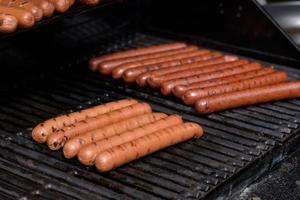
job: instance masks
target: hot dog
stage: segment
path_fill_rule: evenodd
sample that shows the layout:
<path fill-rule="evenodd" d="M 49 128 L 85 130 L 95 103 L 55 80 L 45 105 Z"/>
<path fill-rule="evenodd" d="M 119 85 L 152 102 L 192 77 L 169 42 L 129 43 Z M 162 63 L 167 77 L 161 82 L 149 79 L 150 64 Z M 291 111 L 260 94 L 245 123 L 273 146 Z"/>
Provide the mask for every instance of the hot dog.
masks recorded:
<path fill-rule="evenodd" d="M 30 1 L 40 8 L 43 12 L 43 16 L 45 17 L 49 17 L 53 15 L 55 9 L 54 5 L 47 0 L 28 0 Z"/>
<path fill-rule="evenodd" d="M 12 7 L 18 8 L 22 8 L 30 12 L 34 17 L 35 21 L 37 21 L 41 20 L 43 15 L 42 10 L 33 3 L 29 1 L 25 0 L 13 0 L 15 1 L 9 0 L 2 0 L 0 1 L 1 5 Z"/>
<path fill-rule="evenodd" d="M 81 3 L 91 6 L 94 6 L 100 3 L 102 1 L 100 0 L 80 0 Z"/>
<path fill-rule="evenodd" d="M 168 117 L 143 126 L 130 131 L 125 132 L 120 134 L 106 139 L 100 140 L 95 143 L 86 146 L 81 149 L 78 155 L 78 158 L 81 163 L 87 165 L 93 165 L 96 157 L 99 153 L 115 146 L 123 144 L 144 136 L 169 127 L 177 125 L 182 123 L 182 121 L 181 117 L 176 115 L 173 115 Z"/>
<path fill-rule="evenodd" d="M 185 141 L 193 137 L 199 137 L 203 134 L 203 130 L 198 124 L 192 123 L 184 123 L 164 129 L 142 137 L 137 139 L 112 148 L 102 152 L 97 156 L 95 162 L 97 169 L 101 172 L 106 172 L 122 165 L 131 161 L 142 157 L 162 149 L 175 144 L 181 142 Z"/>
<path fill-rule="evenodd" d="M 209 59 L 221 57 L 222 54 L 218 52 L 212 52 L 214 53 L 209 53 L 204 55 L 192 57 L 190 57 L 182 59 L 177 59 L 172 61 L 164 62 L 159 63 L 151 65 L 138 67 L 132 69 L 128 69 L 123 73 L 122 77 L 126 82 L 131 83 L 135 81 L 139 75 L 144 73 L 160 69 L 176 66 L 186 64 L 195 63 L 201 61 L 209 60 Z"/>
<path fill-rule="evenodd" d="M 123 108 L 137 103 L 137 101 L 136 100 L 128 99 L 124 99 L 126 100 L 121 100 L 101 105 L 80 111 L 71 113 L 66 115 L 59 116 L 55 118 L 53 118 L 41 123 L 34 128 L 32 132 L 32 138 L 36 141 L 40 143 L 44 143 L 47 139 L 49 134 L 53 132 L 55 132 L 61 129 L 65 126 L 69 126 L 77 122 L 90 118 L 95 117 L 99 115 Z"/>
<path fill-rule="evenodd" d="M 171 94 L 171 92 L 175 86 L 180 85 L 188 85 L 196 82 L 210 80 L 212 79 L 225 77 L 230 75 L 239 74 L 245 72 L 257 70 L 261 68 L 261 65 L 257 63 L 251 63 L 253 64 L 248 64 L 231 68 L 216 71 L 205 73 L 200 74 L 193 76 L 176 79 L 169 80 L 162 83 L 160 87 L 161 87 L 161 90 L 162 94 L 167 95 Z"/>
<path fill-rule="evenodd" d="M 165 69 L 156 70 L 139 75 L 137 79 L 136 78 L 136 83 L 140 86 L 146 86 L 150 77 L 158 76 L 162 76 L 162 75 L 174 72 L 181 70 L 190 69 L 200 67 L 205 67 L 211 65 L 218 64 L 226 62 L 231 62 L 237 60 L 238 58 L 234 56 L 225 56 L 220 58 L 207 60 L 206 61 L 202 61 L 195 63 L 183 65 L 173 67 L 163 68 Z M 154 86 L 157 87 L 159 86 Z"/>
<path fill-rule="evenodd" d="M 18 27 L 23 28 L 29 28 L 33 26 L 35 22 L 34 17 L 31 13 L 21 8 L 17 8 L 13 7 L 5 6 L 0 5 L 0 13 L 3 13 L 11 15 L 15 17 L 18 21 Z"/>
<path fill-rule="evenodd" d="M 14 16 L 6 14 L 0 14 L 0 33 L 10 33 L 15 31 L 17 27 L 18 23 L 17 19 Z"/>
<path fill-rule="evenodd" d="M 181 59 L 196 56 L 204 55 L 210 52 L 207 50 L 195 50 L 193 51 L 189 51 L 185 53 L 180 52 L 180 53 L 175 54 L 167 56 L 164 56 L 152 59 L 148 59 L 136 62 L 132 62 L 123 64 L 115 68 L 112 72 L 112 77 L 115 79 L 121 78 L 125 70 L 135 68 L 137 67 L 150 65 L 168 61 L 172 61 L 175 59 Z"/>
<path fill-rule="evenodd" d="M 161 83 L 165 82 L 169 80 L 177 79 L 187 77 L 205 73 L 212 72 L 224 69 L 231 68 L 238 66 L 247 64 L 249 62 L 246 60 L 237 60 L 231 62 L 213 65 L 211 65 L 208 67 L 202 67 L 204 66 L 194 68 L 181 70 L 174 72 L 162 75 L 156 76 L 151 76 L 147 81 L 148 84 L 152 87 L 159 87 Z"/>
<path fill-rule="evenodd" d="M 267 86 L 234 92 L 223 94 L 213 96 L 200 99 L 195 103 L 195 109 L 200 113 L 207 113 L 244 106 L 246 106 L 273 101 L 296 98 L 300 97 L 300 81 L 295 81 L 291 82 L 282 83 L 274 85 Z"/>
<path fill-rule="evenodd" d="M 182 97 L 183 102 L 188 105 L 193 105 L 198 99 L 203 98 L 209 96 L 226 93 L 232 92 L 239 91 L 252 88 L 260 87 L 264 86 L 283 82 L 287 81 L 288 78 L 286 73 L 284 72 L 275 72 L 266 76 L 262 76 L 244 80 L 242 80 L 228 84 L 210 87 L 202 89 L 196 89 L 188 90 Z"/>
<path fill-rule="evenodd" d="M 113 69 L 119 66 L 127 63 L 141 61 L 143 60 L 156 59 L 160 57 L 169 56 L 177 54 L 190 52 L 195 51 L 198 49 L 196 46 L 189 46 L 181 49 L 177 49 L 163 52 L 150 54 L 137 56 L 133 57 L 117 59 L 109 61 L 106 61 L 99 64 L 99 71 L 103 74 L 108 75 L 106 74 L 111 74 Z"/>
<path fill-rule="evenodd" d="M 106 55 L 93 58 L 90 60 L 89 65 L 90 69 L 94 71 L 98 69 L 98 65 L 103 62 L 117 59 L 126 58 L 144 55 L 157 53 L 167 51 L 184 48 L 184 47 L 188 46 L 184 43 L 168 43 L 170 44 L 165 44 L 152 46 L 141 48 L 128 50 L 126 51 L 118 52 Z"/>
<path fill-rule="evenodd" d="M 54 6 L 56 11 L 61 13 L 66 12 L 69 8 L 70 3 L 69 2 L 68 0 L 49 0 L 51 4 L 52 3 Z"/>
<path fill-rule="evenodd" d="M 107 138 L 111 137 L 117 134 L 119 134 L 125 131 L 131 130 L 144 125 L 158 120 L 167 117 L 167 115 L 163 113 L 148 113 L 150 114 L 139 115 L 141 116 L 134 117 L 115 123 L 106 126 L 78 136 L 73 138 L 66 142 L 63 149 L 64 155 L 67 158 L 71 158 L 77 155 L 78 152 L 82 146 Z"/>
<path fill-rule="evenodd" d="M 247 72 L 229 76 L 222 78 L 213 79 L 205 81 L 196 82 L 192 84 L 188 85 L 179 85 L 173 88 L 172 91 L 173 95 L 179 98 L 181 98 L 184 93 L 189 90 L 193 89 L 197 89 L 215 86 L 229 83 L 242 80 L 256 77 L 269 74 L 273 72 L 274 72 L 273 68 L 263 68 L 265 69 L 261 69 L 253 71 Z"/>
<path fill-rule="evenodd" d="M 70 139 L 79 135 L 93 130 L 98 129 L 111 123 L 115 123 L 121 120 L 144 114 L 151 112 L 151 108 L 148 104 L 144 103 L 137 103 L 124 108 L 100 115 L 99 115 L 94 118 L 89 118 L 80 122 L 75 123 L 70 127 L 66 127 L 56 132 L 50 134 L 47 141 L 48 147 L 52 150 L 57 150 L 64 146 L 65 142 Z"/>

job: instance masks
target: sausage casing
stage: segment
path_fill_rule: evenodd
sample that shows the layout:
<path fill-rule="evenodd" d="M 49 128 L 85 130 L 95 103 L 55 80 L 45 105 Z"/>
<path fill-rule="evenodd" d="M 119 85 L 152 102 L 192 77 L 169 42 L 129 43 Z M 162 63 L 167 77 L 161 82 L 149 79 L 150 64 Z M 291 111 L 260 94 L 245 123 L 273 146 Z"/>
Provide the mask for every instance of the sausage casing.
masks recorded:
<path fill-rule="evenodd" d="M 137 56 L 150 54 L 162 52 L 176 49 L 180 49 L 185 47 L 188 46 L 184 43 L 177 42 L 175 43 L 171 43 L 158 45 L 141 48 L 128 50 L 126 51 L 118 52 L 102 56 L 100 56 L 93 58 L 89 61 L 89 65 L 90 69 L 94 71 L 98 69 L 98 65 L 106 61 L 124 58 L 133 57 Z"/>
<path fill-rule="evenodd" d="M 267 86 L 234 92 L 223 94 L 213 96 L 200 99 L 195 103 L 195 109 L 200 113 L 208 113 L 234 108 L 262 103 L 287 99 L 296 98 L 300 97 L 300 81 L 293 81 L 289 82 L 283 83 Z"/>
<path fill-rule="evenodd" d="M 196 82 L 189 85 L 178 85 L 172 89 L 172 91 L 173 95 L 179 98 L 181 98 L 184 93 L 189 90 L 194 89 L 198 89 L 215 86 L 223 84 L 227 84 L 229 83 L 247 79 L 256 77 L 269 74 L 274 72 L 273 68 L 263 68 L 265 69 L 261 69 L 253 71 L 242 73 L 234 75 L 228 76 L 222 78 L 218 78 L 205 81 Z"/>
<path fill-rule="evenodd" d="M 284 72 L 275 72 L 272 74 L 270 74 L 266 76 L 262 76 L 254 78 L 243 80 L 242 80 L 228 84 L 216 86 L 200 89 L 196 89 L 188 90 L 182 97 L 183 102 L 188 105 L 193 105 L 198 99 L 203 98 L 209 96 L 231 92 L 239 91 L 252 88 L 261 87 L 267 85 L 269 85 L 283 82 L 287 81 L 288 78 L 286 73 Z"/>
<path fill-rule="evenodd" d="M 164 129 L 142 137 L 137 139 L 112 148 L 102 152 L 97 157 L 95 162 L 97 169 L 101 172 L 106 172 L 111 170 L 131 161 L 139 158 L 180 142 L 185 141 L 194 137 L 199 137 L 203 134 L 203 130 L 198 124 L 192 123 L 184 123 Z"/>
<path fill-rule="evenodd" d="M 136 139 L 168 127 L 174 126 L 178 124 L 182 123 L 182 121 L 181 117 L 176 115 L 172 115 L 162 119 L 143 126 L 137 128 L 130 131 L 127 131 L 112 137 L 106 139 L 100 140 L 95 143 L 86 146 L 81 149 L 78 155 L 78 158 L 81 163 L 87 165 L 93 165 L 96 157 L 101 152 L 113 147 Z"/>
<path fill-rule="evenodd" d="M 0 13 L 3 13 L 11 15 L 15 17 L 18 21 L 18 27 L 23 28 L 29 28 L 33 26 L 35 22 L 34 17 L 30 12 L 25 10 L 21 8 L 18 8 L 6 6 L 0 5 Z"/>
<path fill-rule="evenodd" d="M 90 118 L 122 108 L 132 105 L 137 103 L 137 101 L 132 99 L 123 99 L 125 100 L 121 100 L 107 103 L 83 110 L 64 115 L 59 116 L 45 121 L 41 123 L 34 128 L 32 132 L 32 137 L 36 142 L 43 143 L 47 141 L 48 135 L 61 129 L 66 126 L 69 126 L 77 122 Z"/>
<path fill-rule="evenodd" d="M 18 25 L 18 21 L 17 20 L 14 16 L 6 14 L 0 14 L 0 33 L 10 33 L 15 31 Z"/>

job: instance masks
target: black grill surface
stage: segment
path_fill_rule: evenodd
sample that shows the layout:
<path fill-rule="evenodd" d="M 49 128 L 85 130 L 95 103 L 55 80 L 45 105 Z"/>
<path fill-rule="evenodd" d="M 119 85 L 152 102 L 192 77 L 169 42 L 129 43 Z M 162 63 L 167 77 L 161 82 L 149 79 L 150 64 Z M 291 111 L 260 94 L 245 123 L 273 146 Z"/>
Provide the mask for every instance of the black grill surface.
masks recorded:
<path fill-rule="evenodd" d="M 126 85 L 121 81 L 115 81 L 110 78 L 89 71 L 83 58 L 74 59 L 73 65 L 47 71 L 43 69 L 43 73 L 26 72 L 32 75 L 17 81 L 4 82 L 1 87 L 0 122 L 0 199 L 175 199 L 189 199 L 212 198 L 230 196 L 235 190 L 248 184 L 283 158 L 294 147 L 292 143 L 297 141 L 300 121 L 300 100 L 283 101 L 237 109 L 206 115 L 200 115 L 194 112 L 193 108 L 185 106 L 179 101 L 171 97 L 163 97 L 156 91 L 149 89 L 141 89 L 134 85 Z M 104 174 L 98 173 L 94 167 L 86 167 L 80 164 L 76 159 L 66 160 L 60 151 L 56 152 L 51 151 L 44 145 L 35 143 L 31 138 L 31 129 L 38 123 L 53 116 L 98 104 L 122 98 L 133 97 L 150 103 L 155 111 L 180 114 L 187 120 L 196 122 L 204 126 L 205 134 L 201 139 L 193 139 L 166 149 Z M 166 40 L 139 33 L 130 33 L 126 32 L 122 36 L 104 40 L 98 45 L 98 53 L 102 53 L 160 43 Z M 300 71 L 291 68 L 279 67 L 288 71 L 291 79 L 299 79 Z"/>

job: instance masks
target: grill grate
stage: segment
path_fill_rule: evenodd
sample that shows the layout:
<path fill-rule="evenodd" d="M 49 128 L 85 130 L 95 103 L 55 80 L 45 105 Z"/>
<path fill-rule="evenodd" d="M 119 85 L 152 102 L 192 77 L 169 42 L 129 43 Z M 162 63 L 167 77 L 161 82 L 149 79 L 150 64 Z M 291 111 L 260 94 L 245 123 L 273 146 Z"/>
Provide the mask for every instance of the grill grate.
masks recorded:
<path fill-rule="evenodd" d="M 76 65 L 56 71 L 51 71 L 31 77 L 21 82 L 14 83 L 13 89 L 1 91 L 3 95 L 0 106 L 0 198 L 5 199 L 25 198 L 34 199 L 38 198 L 47 199 L 189 199 L 208 197 L 216 189 L 232 187 L 234 178 L 247 173 L 252 176 L 249 168 L 255 164 L 269 163 L 264 158 L 297 134 L 300 121 L 300 100 L 284 101 L 221 112 L 208 115 L 198 115 L 189 107 L 170 97 L 166 98 L 161 96 L 159 92 L 149 89 L 141 89 L 134 85 L 126 85 L 121 81 L 116 81 L 102 75 L 88 71 L 87 67 L 75 60 Z M 64 159 L 61 152 L 53 152 L 47 149 L 46 145 L 36 144 L 31 138 L 31 127 L 45 119 L 64 112 L 83 108 L 96 104 L 127 97 L 133 97 L 150 102 L 154 110 L 171 114 L 176 113 L 182 115 L 185 120 L 194 121 L 203 125 L 206 134 L 201 139 L 189 141 L 166 149 L 105 174 L 98 173 L 94 167 L 87 167 L 80 165 L 76 159 L 70 160 Z M 165 40 L 137 33 L 127 35 L 128 43 L 124 43 L 126 35 L 113 43 L 108 39 L 107 43 L 103 42 L 101 49 L 107 50 L 109 45 L 111 51 L 119 49 L 156 44 Z M 287 68 L 283 68 L 289 72 L 291 78 L 300 78 L 300 71 Z"/>

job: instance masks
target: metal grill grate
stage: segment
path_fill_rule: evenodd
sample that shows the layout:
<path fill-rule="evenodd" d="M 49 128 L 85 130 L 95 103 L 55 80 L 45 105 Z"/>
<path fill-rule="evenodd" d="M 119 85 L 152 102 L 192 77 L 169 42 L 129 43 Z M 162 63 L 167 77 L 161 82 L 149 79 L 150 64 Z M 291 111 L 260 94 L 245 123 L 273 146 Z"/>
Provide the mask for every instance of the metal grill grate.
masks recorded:
<path fill-rule="evenodd" d="M 268 160 L 268 155 L 273 154 L 290 139 L 295 137 L 299 127 L 300 119 L 300 100 L 284 101 L 238 109 L 207 115 L 197 115 L 192 108 L 184 105 L 176 99 L 163 97 L 156 91 L 149 89 L 141 89 L 134 85 L 126 85 L 121 81 L 112 80 L 99 74 L 88 71 L 87 67 L 79 63 L 71 68 L 66 67 L 59 71 L 51 71 L 31 77 L 21 82 L 14 83 L 12 89 L 2 91 L 0 109 L 0 199 L 26 198 L 31 199 L 41 198 L 46 199 L 191 199 L 208 197 L 216 191 L 227 191 L 238 183 L 238 177 L 244 176 L 243 181 L 252 180 L 279 157 Z M 104 174 L 98 173 L 94 167 L 87 167 L 80 165 L 76 159 L 70 160 L 64 159 L 61 152 L 53 152 L 47 149 L 46 145 L 40 145 L 31 140 L 31 127 L 45 119 L 66 112 L 117 99 L 133 97 L 150 102 L 154 110 L 169 113 L 178 113 L 183 116 L 185 120 L 199 122 L 205 128 L 205 136 L 197 140 L 192 140 L 169 148 Z M 115 42 L 110 41 L 100 46 L 102 50 L 108 51 L 162 43 L 162 39 L 141 34 L 135 33 L 124 36 Z M 288 71 L 291 78 L 300 78 L 300 71 L 287 68 L 283 68 Z M 128 38 L 128 42 L 124 44 L 124 38 Z M 251 170 L 256 166 L 260 170 Z"/>

